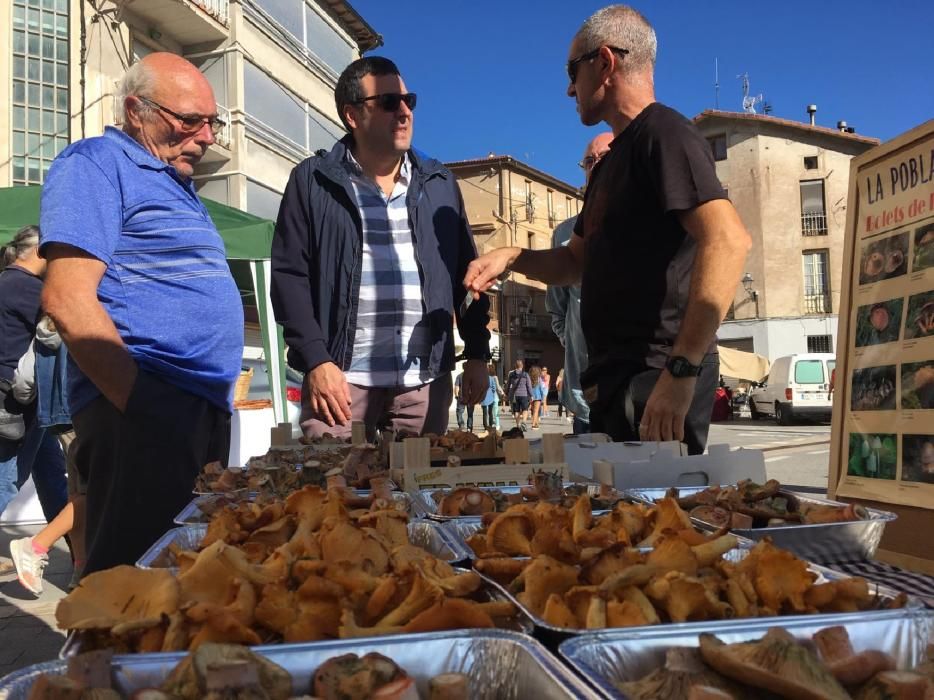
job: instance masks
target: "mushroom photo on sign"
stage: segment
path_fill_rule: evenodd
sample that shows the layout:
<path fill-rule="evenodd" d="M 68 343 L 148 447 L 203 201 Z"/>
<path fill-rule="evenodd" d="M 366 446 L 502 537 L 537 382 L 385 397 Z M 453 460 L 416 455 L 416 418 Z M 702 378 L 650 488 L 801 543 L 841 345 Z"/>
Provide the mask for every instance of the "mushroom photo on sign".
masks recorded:
<path fill-rule="evenodd" d="M 896 365 L 859 369 L 854 371 L 851 398 L 851 411 L 894 410 L 896 406 Z"/>
<path fill-rule="evenodd" d="M 928 224 L 917 229 L 914 235 L 914 252 L 912 262 L 912 273 L 923 270 L 934 265 L 934 224 Z"/>
<path fill-rule="evenodd" d="M 873 434 L 851 433 L 849 443 L 849 452 L 847 474 L 851 476 L 894 480 L 896 475 L 897 455 L 897 436 L 893 434 Z"/>
<path fill-rule="evenodd" d="M 930 483 L 934 483 L 934 435 L 903 435 L 903 454 L 902 481 L 908 481 Z"/>
<path fill-rule="evenodd" d="M 855 347 L 863 347 L 897 341 L 899 337 L 904 298 L 897 298 L 886 301 L 860 306 L 857 313 Z"/>
<path fill-rule="evenodd" d="M 904 336 L 905 340 L 926 337 L 934 333 L 934 291 L 930 291 L 915 295 L 909 297 Z"/>
<path fill-rule="evenodd" d="M 875 241 L 863 247 L 861 251 L 859 284 L 863 285 L 900 276 L 907 273 L 908 252 L 908 231 Z"/>
<path fill-rule="evenodd" d="M 924 362 L 903 364 L 901 369 L 902 391 L 901 407 L 906 410 L 934 408 L 934 360 Z"/>

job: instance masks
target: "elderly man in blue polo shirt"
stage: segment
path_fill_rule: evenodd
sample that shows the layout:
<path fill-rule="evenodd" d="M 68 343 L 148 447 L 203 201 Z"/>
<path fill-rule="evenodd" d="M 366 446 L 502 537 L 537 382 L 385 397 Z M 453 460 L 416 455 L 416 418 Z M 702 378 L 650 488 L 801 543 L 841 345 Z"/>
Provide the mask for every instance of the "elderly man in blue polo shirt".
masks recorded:
<path fill-rule="evenodd" d="M 69 393 L 78 443 L 75 462 L 87 482 L 87 560 L 85 574 L 120 564 L 132 564 L 172 523 L 172 517 L 187 503 L 198 472 L 206 462 L 227 459 L 232 387 L 240 369 L 243 343 L 243 313 L 239 294 L 226 262 L 224 244 L 194 188 L 190 176 L 221 126 L 211 85 L 191 63 L 171 53 L 152 53 L 129 69 L 122 81 L 123 131 L 108 126 L 103 136 L 78 141 L 66 148 L 53 163 L 44 186 L 41 205 L 41 252 L 49 261 L 42 302 L 66 342 L 77 371 L 71 373 Z"/>

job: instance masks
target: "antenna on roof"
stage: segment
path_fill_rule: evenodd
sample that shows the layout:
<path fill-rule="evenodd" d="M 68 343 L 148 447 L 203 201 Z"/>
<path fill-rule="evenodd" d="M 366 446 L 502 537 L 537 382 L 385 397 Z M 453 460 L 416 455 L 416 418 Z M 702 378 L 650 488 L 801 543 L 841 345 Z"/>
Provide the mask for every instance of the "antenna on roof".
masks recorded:
<path fill-rule="evenodd" d="M 718 59 L 719 58 L 715 57 L 715 109 L 719 110 L 719 82 L 718 63 Z"/>
<path fill-rule="evenodd" d="M 747 71 L 742 74 L 737 76 L 737 79 L 742 79 L 743 83 L 743 97 L 742 106 L 745 113 L 756 114 L 756 110 L 755 108 L 757 104 L 763 102 L 764 98 L 762 94 L 755 96 L 751 96 L 749 93 L 750 85 L 748 73 Z"/>

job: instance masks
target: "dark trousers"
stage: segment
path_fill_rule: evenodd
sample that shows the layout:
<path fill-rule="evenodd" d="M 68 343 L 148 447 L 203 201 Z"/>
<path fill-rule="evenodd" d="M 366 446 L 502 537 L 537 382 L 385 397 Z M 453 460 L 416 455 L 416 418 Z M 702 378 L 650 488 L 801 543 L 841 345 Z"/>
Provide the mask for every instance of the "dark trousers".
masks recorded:
<path fill-rule="evenodd" d="M 456 418 L 459 430 L 464 430 L 464 413 L 467 412 L 466 427 L 467 431 L 473 431 L 474 411 L 474 405 L 466 405 L 459 402 L 456 405 Z"/>
<path fill-rule="evenodd" d="M 133 387 L 125 413 L 120 413 L 106 398 L 98 397 L 72 417 L 77 439 L 75 458 L 77 468 L 87 483 L 87 561 L 84 574 L 123 564 L 133 565 L 148 548 L 173 525 L 174 516 L 191 500 L 195 479 L 205 463 L 218 460 L 225 464 L 229 453 L 229 414 L 205 400 L 157 379 L 154 375 L 141 371 Z"/>
<path fill-rule="evenodd" d="M 640 440 L 639 427 L 646 403 L 662 370 L 648 369 L 643 366 L 621 365 L 620 373 L 606 378 L 598 384 L 598 395 L 596 401 L 590 403 L 590 427 L 593 432 L 606 432 L 615 441 L 636 441 Z M 710 353 L 702 360 L 702 372 L 697 378 L 694 397 L 685 419 L 684 439 L 690 455 L 701 454 L 705 451 L 716 388 L 719 383 L 719 359 L 717 353 Z"/>

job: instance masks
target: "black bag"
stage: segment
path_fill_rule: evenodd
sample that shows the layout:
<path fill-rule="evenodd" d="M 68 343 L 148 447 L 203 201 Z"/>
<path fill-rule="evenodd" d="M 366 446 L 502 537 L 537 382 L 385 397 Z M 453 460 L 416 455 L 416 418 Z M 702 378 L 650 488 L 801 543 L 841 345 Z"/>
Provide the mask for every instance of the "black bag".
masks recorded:
<path fill-rule="evenodd" d="M 16 442 L 24 438 L 26 430 L 26 422 L 24 414 L 26 407 L 16 401 L 13 396 L 11 384 L 8 380 L 0 379 L 0 439 Z"/>

